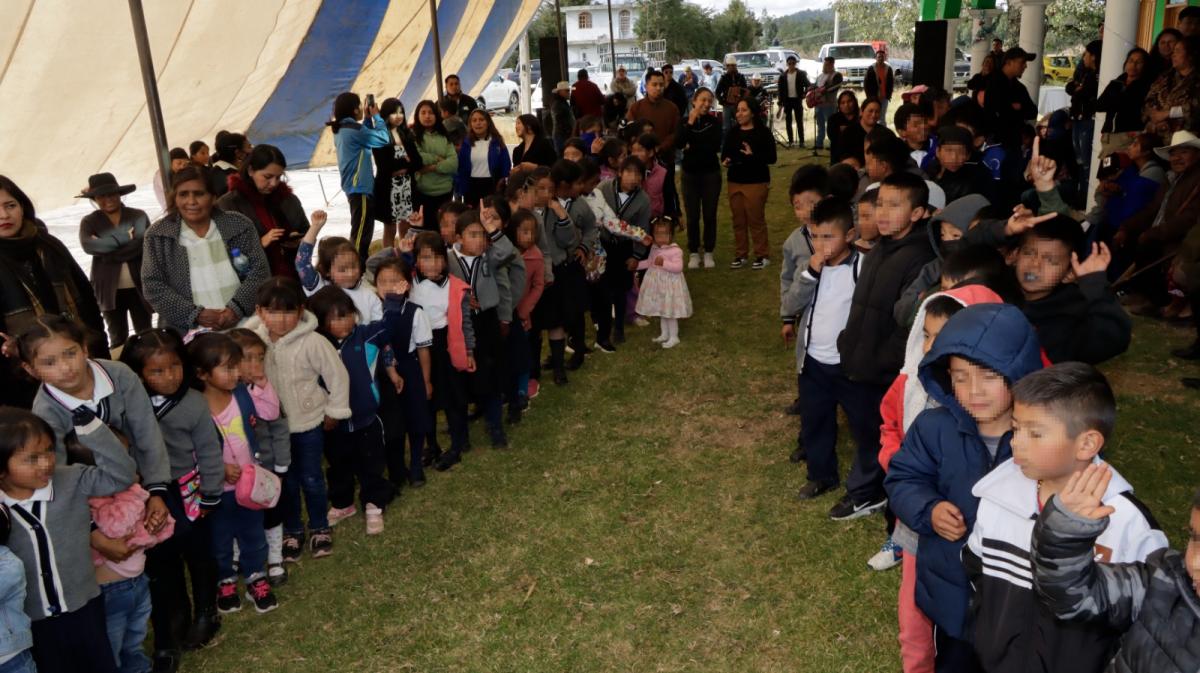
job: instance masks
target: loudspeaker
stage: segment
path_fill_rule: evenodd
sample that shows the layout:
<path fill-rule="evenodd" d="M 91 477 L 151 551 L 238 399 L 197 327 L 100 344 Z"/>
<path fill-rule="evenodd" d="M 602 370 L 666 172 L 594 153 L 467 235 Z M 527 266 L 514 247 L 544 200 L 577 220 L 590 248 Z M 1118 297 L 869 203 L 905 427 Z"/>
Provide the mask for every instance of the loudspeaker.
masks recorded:
<path fill-rule="evenodd" d="M 558 37 L 543 37 L 538 40 L 540 55 L 543 105 L 543 109 L 548 111 L 551 105 L 554 94 L 554 88 L 559 81 L 567 80 L 563 72 Z"/>
<path fill-rule="evenodd" d="M 947 36 L 948 22 L 944 20 L 917 21 L 914 42 L 915 47 L 913 61 L 913 84 L 940 88 L 945 86 L 947 47 Z"/>

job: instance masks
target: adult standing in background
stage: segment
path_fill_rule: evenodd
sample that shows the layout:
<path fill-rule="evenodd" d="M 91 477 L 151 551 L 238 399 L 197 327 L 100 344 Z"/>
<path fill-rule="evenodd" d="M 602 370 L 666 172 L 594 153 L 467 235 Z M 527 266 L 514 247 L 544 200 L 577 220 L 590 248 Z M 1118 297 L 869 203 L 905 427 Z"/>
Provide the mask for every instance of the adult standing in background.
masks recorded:
<path fill-rule="evenodd" d="M 453 103 L 455 108 L 455 116 L 465 121 L 468 117 L 470 112 L 478 108 L 478 103 L 474 98 L 462 91 L 461 82 L 457 74 L 451 74 L 446 76 L 444 81 L 445 87 L 445 99 Z"/>
<path fill-rule="evenodd" d="M 846 89 L 839 93 L 837 99 L 837 111 L 829 117 L 827 124 L 830 143 L 830 164 L 837 163 L 854 154 L 843 143 L 843 138 L 850 130 L 859 125 L 859 118 L 860 112 L 857 97 L 853 91 Z"/>
<path fill-rule="evenodd" d="M 287 163 L 281 151 L 273 145 L 260 145 L 255 147 L 243 163 L 240 171 L 229 178 L 230 191 L 217 199 L 216 206 L 224 211 L 241 213 L 254 224 L 270 266 L 271 275 L 290 277 L 298 280 L 295 259 L 300 240 L 310 227 L 301 202 L 284 180 Z"/>
<path fill-rule="evenodd" d="M 240 213 L 222 211 L 215 207 L 215 199 L 199 169 L 189 167 L 174 176 L 168 213 L 147 230 L 143 250 L 142 276 L 144 297 L 159 316 L 159 325 L 176 328 L 182 335 L 198 327 L 221 330 L 230 328 L 255 312 L 257 289 L 271 274 L 255 225 Z"/>
<path fill-rule="evenodd" d="M 575 135 L 576 120 L 570 104 L 571 84 L 564 80 L 557 82 L 550 108 L 551 132 L 555 150 L 557 155 L 561 155 L 566 141 Z"/>
<path fill-rule="evenodd" d="M 807 73 L 797 68 L 797 58 L 790 54 L 787 58 L 787 67 L 780 76 L 778 80 L 778 92 L 780 109 L 778 115 L 784 117 L 789 147 L 794 146 L 796 138 L 800 146 L 805 145 L 803 107 L 806 93 L 811 85 Z M 793 117 L 796 125 L 796 135 L 793 137 Z"/>
<path fill-rule="evenodd" d="M 775 141 L 770 131 L 766 129 L 753 100 L 745 97 L 735 106 L 736 124 L 725 137 L 721 155 L 723 164 L 728 167 L 728 199 L 733 221 L 735 240 L 735 256 L 730 265 L 731 269 L 740 269 L 746 265 L 752 238 L 755 258 L 751 268 L 759 271 L 769 265 L 769 251 L 768 232 L 765 220 L 765 206 L 769 195 L 770 181 L 770 166 L 776 162 Z"/>
<path fill-rule="evenodd" d="M 88 187 L 78 197 L 91 199 L 97 209 L 81 220 L 79 234 L 81 248 L 92 257 L 91 284 L 108 329 L 110 348 L 120 348 L 129 337 L 129 322 L 132 321 L 135 333 L 149 329 L 151 325 L 150 311 L 142 296 L 141 267 L 144 235 L 150 224 L 147 214 L 141 210 L 124 206 L 121 197 L 136 190 L 135 185 L 120 185 L 111 172 L 89 176 Z"/>
<path fill-rule="evenodd" d="M 665 82 L 663 97 L 674 104 L 678 110 L 681 119 L 687 114 L 689 97 L 687 91 L 679 81 L 675 79 L 672 65 L 667 64 L 662 67 L 662 72 Z"/>
<path fill-rule="evenodd" d="M 1000 73 L 991 79 L 984 93 L 984 108 L 998 143 L 1004 147 L 1008 156 L 1014 158 L 1022 156 L 1021 129 L 1037 116 L 1037 107 L 1030 95 L 1028 90 L 1020 80 L 1028 65 L 1037 56 L 1017 47 L 1005 51 L 1000 63 Z"/>
<path fill-rule="evenodd" d="M 681 122 L 681 115 L 678 107 L 664 96 L 666 85 L 665 75 L 659 71 L 653 71 L 647 75 L 647 96 L 632 105 L 626 118 L 630 121 L 645 119 L 652 123 L 655 135 L 661 140 L 657 150 L 657 157 L 667 170 L 663 193 L 665 215 L 678 216 L 679 207 L 675 184 L 675 146 Z"/>
<path fill-rule="evenodd" d="M 209 168 L 208 177 L 211 191 L 216 198 L 228 191 L 227 178 L 238 171 L 242 162 L 253 148 L 245 135 L 226 131 L 219 131 L 214 142 L 215 148 L 215 154 L 212 164 Z"/>
<path fill-rule="evenodd" d="M 827 125 L 830 119 L 837 111 L 837 103 L 839 95 L 839 90 L 844 79 L 841 73 L 835 71 L 835 59 L 831 57 L 825 57 L 822 67 L 822 71 L 815 81 L 815 87 L 816 105 L 814 109 L 816 132 L 814 149 L 821 150 L 825 148 L 825 141 L 827 133 Z"/>
<path fill-rule="evenodd" d="M 687 240 L 690 255 L 688 268 L 711 268 L 715 266 L 713 255 L 716 242 L 716 222 L 722 179 L 720 159 L 722 136 L 721 124 L 714 113 L 715 99 L 713 92 L 706 88 L 699 88 L 693 98 L 691 110 L 681 133 L 680 143 L 683 148 L 682 169 L 682 192 L 684 209 L 686 214 Z"/>
<path fill-rule="evenodd" d="M 471 113 L 467 120 L 467 134 L 458 151 L 458 170 L 455 180 L 455 190 L 462 198 L 464 204 L 470 208 L 480 208 L 481 199 L 496 194 L 500 181 L 507 178 L 511 171 L 511 162 L 508 150 L 489 113 L 478 109 Z"/>
<path fill-rule="evenodd" d="M 1172 49 L 1170 68 L 1162 73 L 1151 86 L 1145 102 L 1144 116 L 1153 131 L 1162 135 L 1181 129 L 1200 131 L 1193 127 L 1196 113 L 1200 113 L 1200 69 L 1200 36 L 1177 40 Z"/>
<path fill-rule="evenodd" d="M 690 104 L 691 100 L 692 101 L 696 91 L 701 86 L 703 86 L 690 66 L 685 66 L 685 70 L 680 79 L 680 84 L 683 88 Z"/>
<path fill-rule="evenodd" d="M 48 232 L 44 223 L 37 219 L 32 201 L 12 180 L 0 174 L 0 333 L 14 337 L 33 325 L 41 315 L 60 315 L 80 321 L 85 326 L 89 357 L 106 359 L 109 355 L 102 317 L 89 281 L 64 244 Z M 0 362 L 0 404 L 29 408 L 37 389 L 37 382 L 25 375 L 15 357 Z"/>
<path fill-rule="evenodd" d="M 383 223 L 383 248 L 393 248 L 398 227 L 402 228 L 401 235 L 407 229 L 406 225 L 414 210 L 414 192 L 413 177 L 422 166 L 420 155 L 411 131 L 408 127 L 404 106 L 398 98 L 387 98 L 381 105 L 380 114 L 387 124 L 392 144 L 372 150 L 378 174 L 375 185 L 375 218 Z"/>
<path fill-rule="evenodd" d="M 711 63 L 705 62 L 702 69 L 702 73 L 700 77 L 700 85 L 706 87 L 715 92 L 719 79 L 719 75 L 715 72 Z"/>
<path fill-rule="evenodd" d="M 550 167 L 559 158 L 552 143 L 545 135 L 541 124 L 537 117 L 531 114 L 523 114 L 518 117 L 514 124 L 514 131 L 518 139 L 518 144 L 512 150 L 512 169 L 532 170 L 540 166 Z"/>
<path fill-rule="evenodd" d="M 625 66 L 618 66 L 614 77 L 609 87 L 611 93 L 619 93 L 623 94 L 627 103 L 636 99 L 637 85 L 628 78 Z"/>
<path fill-rule="evenodd" d="M 577 79 L 571 94 L 571 103 L 577 118 L 582 118 L 588 116 L 603 117 L 604 95 L 596 84 L 590 80 L 588 71 L 580 68 L 577 73 Z"/>
<path fill-rule="evenodd" d="M 877 98 L 880 103 L 880 121 L 886 126 L 887 109 L 895 87 L 894 71 L 886 61 L 887 51 L 881 48 L 876 51 L 876 60 L 872 67 L 867 70 L 863 81 L 864 93 L 867 98 Z"/>
<path fill-rule="evenodd" d="M 427 222 L 436 222 L 437 213 L 441 206 L 451 199 L 453 194 L 453 177 L 458 171 L 457 153 L 447 134 L 434 103 L 428 99 L 417 103 L 414 122 L 412 129 L 422 164 L 416 178 L 416 197 L 414 203 L 417 209 L 422 209 Z"/>
<path fill-rule="evenodd" d="M 333 104 L 332 119 L 327 123 L 332 129 L 342 189 L 349 203 L 351 219 L 351 240 L 362 261 L 366 260 L 373 235 L 374 225 L 373 201 L 374 189 L 374 176 L 371 151 L 375 148 L 387 146 L 391 141 L 386 125 L 372 99 L 368 97 L 368 104 L 364 106 L 358 95 L 351 92 L 345 92 L 338 95 Z"/>
<path fill-rule="evenodd" d="M 736 57 L 730 55 L 725 58 L 725 71 L 720 78 L 716 87 L 715 92 L 718 101 L 723 107 L 723 133 L 728 134 L 730 129 L 734 124 L 734 117 L 738 102 L 748 95 L 748 83 L 746 77 L 738 71 Z"/>

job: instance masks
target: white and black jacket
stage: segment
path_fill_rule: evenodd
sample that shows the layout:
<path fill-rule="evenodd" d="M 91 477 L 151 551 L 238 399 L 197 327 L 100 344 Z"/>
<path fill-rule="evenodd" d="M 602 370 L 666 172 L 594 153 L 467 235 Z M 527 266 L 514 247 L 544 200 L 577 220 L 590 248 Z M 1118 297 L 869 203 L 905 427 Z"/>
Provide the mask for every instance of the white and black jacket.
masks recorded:
<path fill-rule="evenodd" d="M 1060 621 L 1040 600 L 1034 588 L 1031 557 L 1032 535 L 1039 514 L 1037 482 L 1025 476 L 1012 458 L 998 466 L 974 486 L 972 493 L 981 499 L 975 525 L 962 554 L 972 586 L 971 608 L 974 624 L 975 647 L 984 670 L 993 673 L 1055 673 L 1063 671 L 1100 673 L 1113 655 L 1121 633 L 1103 624 Z M 1104 563 L 1143 562 L 1152 552 L 1167 547 L 1168 541 L 1145 506 L 1133 496 L 1131 485 L 1114 470 L 1103 502 L 1116 509 L 1106 530 L 1095 540 L 1096 561 Z"/>
<path fill-rule="evenodd" d="M 789 255 L 785 249 L 785 270 L 781 275 L 781 319 L 784 324 L 793 324 L 796 330 L 795 351 L 797 374 L 802 373 L 812 329 L 812 318 L 820 293 L 821 272 L 814 270 L 811 265 L 811 243 L 806 229 L 798 228 L 784 245 L 807 246 L 808 256 L 795 254 Z M 850 254 L 840 265 L 849 265 L 852 270 L 852 279 L 856 284 L 866 255 L 852 248 Z M 805 266 L 797 272 L 796 265 L 802 261 Z M 802 236 L 797 238 L 797 232 L 802 232 Z"/>

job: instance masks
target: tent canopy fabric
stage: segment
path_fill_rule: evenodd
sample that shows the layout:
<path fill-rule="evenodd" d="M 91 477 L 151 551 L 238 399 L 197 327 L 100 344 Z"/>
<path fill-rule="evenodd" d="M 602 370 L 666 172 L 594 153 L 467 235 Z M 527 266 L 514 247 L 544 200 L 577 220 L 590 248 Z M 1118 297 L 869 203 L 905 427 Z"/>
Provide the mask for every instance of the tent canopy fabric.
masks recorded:
<path fill-rule="evenodd" d="M 181 2 L 146 2 L 144 8 L 168 140 L 172 146 L 186 147 L 193 140 L 211 141 L 218 130 L 246 131 L 252 142 L 279 145 L 291 166 L 334 164 L 333 146 L 325 126 L 334 96 L 345 90 L 402 98 L 408 108 L 436 93 L 429 8 L 426 0 L 189 0 Z M 149 183 L 157 167 L 127 0 L 95 0 L 86 4 L 64 0 L 6 0 L 7 21 L 0 23 L 0 98 L 7 102 L 0 120 L 0 169 L 25 189 L 41 210 L 68 204 L 90 174 L 107 171 L 126 182 Z M 479 93 L 532 20 L 540 0 L 439 0 L 438 11 L 444 73 L 458 73 L 467 92 Z"/>

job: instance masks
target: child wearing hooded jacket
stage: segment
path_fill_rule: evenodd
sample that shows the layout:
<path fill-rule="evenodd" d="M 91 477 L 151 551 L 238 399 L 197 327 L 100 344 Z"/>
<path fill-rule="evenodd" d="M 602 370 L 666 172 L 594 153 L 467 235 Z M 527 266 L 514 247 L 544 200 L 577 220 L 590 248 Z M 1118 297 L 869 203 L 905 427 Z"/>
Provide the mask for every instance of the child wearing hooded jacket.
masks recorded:
<path fill-rule="evenodd" d="M 971 493 L 980 499 L 978 514 L 962 557 L 973 589 L 974 644 L 983 667 L 988 673 L 1074 671 L 1081 673 L 1099 673 L 1110 659 L 1119 634 L 1102 624 L 1064 623 L 1040 602 L 1033 586 L 1034 573 L 1030 553 L 1034 522 L 1048 500 L 1087 470 L 1104 467 L 1106 488 L 1099 491 L 1099 505 L 1106 508 L 1109 524 L 1095 539 L 1095 559 L 1103 564 L 1142 563 L 1151 553 L 1167 547 L 1167 539 L 1145 506 L 1133 496 L 1131 484 L 1097 458 L 1114 426 L 1116 409 L 1113 393 L 1105 377 L 1089 364 L 1068 361 L 1031 374 L 1014 385 L 1012 456 L 977 483 Z M 1012 619 L 1013 614 L 1027 615 L 1024 619 Z"/>
<path fill-rule="evenodd" d="M 305 541 L 305 527 L 301 515 L 301 493 L 308 513 L 309 545 L 314 559 L 332 554 L 332 531 L 327 517 L 328 497 L 322 469 L 324 433 L 352 415 L 349 405 L 349 376 L 336 351 L 326 338 L 316 332 L 317 322 L 313 314 L 305 309 L 303 291 L 295 280 L 276 277 L 265 282 L 258 291 L 256 315 L 243 325 L 268 343 L 265 364 L 267 377 L 278 393 L 283 414 L 287 417 L 291 436 L 291 464 L 283 481 L 282 507 L 284 532 L 282 556 L 285 563 L 299 561 Z"/>
<path fill-rule="evenodd" d="M 968 612 L 969 585 L 959 554 L 974 523 L 978 502 L 970 488 L 998 464 L 1011 457 L 1012 385 L 1043 365 L 1035 331 L 1017 308 L 1001 304 L 984 304 L 967 307 L 949 319 L 918 368 L 918 377 L 931 399 L 942 406 L 921 412 L 910 426 L 899 451 L 891 459 L 885 485 L 892 508 L 899 520 L 918 534 L 916 604 L 935 623 L 936 671 L 980 671 L 970 639 Z"/>
<path fill-rule="evenodd" d="M 918 365 L 931 348 L 938 335 L 952 316 L 971 304 L 1003 303 L 996 293 L 981 285 L 967 285 L 930 296 L 922 302 L 909 335 L 904 366 L 884 397 L 880 410 L 883 420 L 879 461 L 885 472 L 889 469 L 891 459 L 899 450 L 905 434 L 918 415 L 927 408 L 933 408 L 937 405 L 926 392 L 918 377 Z M 880 553 L 891 556 L 898 551 L 901 556 L 901 579 L 897 608 L 901 657 L 904 673 L 932 673 L 934 669 L 934 638 L 932 621 L 916 606 L 915 595 L 917 569 L 918 535 L 898 519 L 888 541 Z M 880 565 L 874 556 L 868 563 L 876 570 Z"/>

